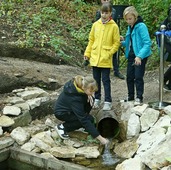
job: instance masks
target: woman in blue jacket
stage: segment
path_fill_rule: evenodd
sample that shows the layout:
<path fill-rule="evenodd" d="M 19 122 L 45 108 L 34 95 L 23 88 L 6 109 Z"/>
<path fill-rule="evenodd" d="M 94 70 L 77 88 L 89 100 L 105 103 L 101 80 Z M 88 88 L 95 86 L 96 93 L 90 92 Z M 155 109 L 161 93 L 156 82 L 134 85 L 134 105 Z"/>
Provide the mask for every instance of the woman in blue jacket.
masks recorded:
<path fill-rule="evenodd" d="M 135 98 L 135 105 L 140 105 L 143 101 L 144 85 L 144 81 L 143 79 L 145 71 L 145 67 L 147 60 L 147 59 L 151 54 L 151 41 L 148 30 L 147 26 L 144 24 L 142 19 L 139 15 L 138 17 L 138 13 L 135 8 L 136 7 L 130 6 L 125 9 L 123 13 L 123 16 L 128 25 L 128 29 L 126 34 L 125 41 L 121 36 L 122 45 L 126 47 L 125 54 L 126 58 L 128 59 L 127 70 L 127 79 L 128 96 L 127 101 L 133 101 Z M 136 89 L 136 99 L 135 96 L 135 87 Z"/>
<path fill-rule="evenodd" d="M 102 144 L 106 144 L 109 142 L 106 138 L 102 137 L 98 131 L 97 130 L 94 124 L 94 118 L 93 116 L 89 114 L 92 108 L 94 100 L 92 96 L 93 94 L 97 89 L 97 84 L 95 80 L 91 77 L 87 76 L 85 77 L 79 75 L 69 81 L 65 84 L 62 92 L 59 96 L 55 104 L 55 114 L 56 118 L 64 122 L 60 124 L 59 124 L 54 128 L 62 139 L 67 139 L 70 137 L 67 133 L 78 129 L 83 127 L 92 137 L 98 139 Z"/>

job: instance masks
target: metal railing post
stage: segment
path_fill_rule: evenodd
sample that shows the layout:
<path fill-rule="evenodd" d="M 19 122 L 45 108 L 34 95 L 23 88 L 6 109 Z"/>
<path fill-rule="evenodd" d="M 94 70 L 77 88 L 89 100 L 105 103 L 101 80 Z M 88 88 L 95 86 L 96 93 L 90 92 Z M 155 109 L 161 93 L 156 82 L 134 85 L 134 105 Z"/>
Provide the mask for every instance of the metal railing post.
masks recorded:
<path fill-rule="evenodd" d="M 166 26 L 165 25 L 161 25 L 160 30 L 161 31 L 160 42 L 161 46 L 160 44 L 160 61 L 159 76 L 159 107 L 162 107 L 163 99 L 163 89 L 164 73 L 164 33 L 166 29 Z"/>

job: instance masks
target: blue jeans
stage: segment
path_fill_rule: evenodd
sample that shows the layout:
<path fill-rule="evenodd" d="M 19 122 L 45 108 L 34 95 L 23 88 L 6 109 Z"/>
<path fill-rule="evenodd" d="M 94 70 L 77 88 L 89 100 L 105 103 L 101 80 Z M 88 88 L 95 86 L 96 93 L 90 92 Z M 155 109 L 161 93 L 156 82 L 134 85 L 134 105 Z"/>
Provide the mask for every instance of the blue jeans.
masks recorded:
<path fill-rule="evenodd" d="M 103 83 L 104 89 L 104 93 L 105 97 L 104 98 L 106 102 L 112 102 L 111 93 L 111 88 L 110 73 L 110 68 L 103 68 L 97 67 L 93 67 L 93 76 L 96 81 L 98 85 L 98 91 L 95 92 L 95 99 L 99 99 L 100 101 L 101 97 L 101 78 Z"/>
<path fill-rule="evenodd" d="M 130 98 L 134 98 L 135 92 L 135 87 L 136 89 L 136 97 L 142 100 L 143 100 L 144 86 L 144 81 L 143 79 L 145 71 L 145 67 L 147 60 L 147 58 L 145 58 L 141 61 L 141 65 L 135 66 L 137 65 L 133 65 L 135 56 L 129 56 L 128 60 L 127 69 L 127 77 L 126 82 L 127 80 L 128 96 Z"/>

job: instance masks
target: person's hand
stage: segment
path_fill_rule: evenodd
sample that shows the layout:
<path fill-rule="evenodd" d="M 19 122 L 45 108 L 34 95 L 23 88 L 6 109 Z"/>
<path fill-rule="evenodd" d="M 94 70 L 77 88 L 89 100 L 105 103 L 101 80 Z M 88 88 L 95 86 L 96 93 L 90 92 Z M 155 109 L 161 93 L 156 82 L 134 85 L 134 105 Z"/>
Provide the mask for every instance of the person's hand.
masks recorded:
<path fill-rule="evenodd" d="M 136 57 L 135 60 L 135 65 L 138 65 L 136 66 L 141 65 L 141 58 L 140 57 Z"/>
<path fill-rule="evenodd" d="M 109 140 L 105 138 L 102 138 L 101 142 L 103 145 L 107 145 L 109 142 Z"/>
<path fill-rule="evenodd" d="M 107 145 L 109 142 L 109 140 L 105 138 L 100 135 L 96 137 L 98 138 L 97 139 L 102 143 L 100 144 Z"/>
<path fill-rule="evenodd" d="M 88 57 L 86 56 L 84 56 L 84 60 L 88 60 Z"/>
<path fill-rule="evenodd" d="M 94 99 L 92 95 L 88 95 L 88 102 L 89 102 L 92 107 L 94 103 Z"/>
<path fill-rule="evenodd" d="M 122 36 L 120 36 L 120 41 L 124 41 L 124 37 Z"/>
<path fill-rule="evenodd" d="M 84 65 L 82 66 L 88 66 L 90 64 L 89 59 L 87 56 L 84 56 L 84 60 L 82 64 Z"/>

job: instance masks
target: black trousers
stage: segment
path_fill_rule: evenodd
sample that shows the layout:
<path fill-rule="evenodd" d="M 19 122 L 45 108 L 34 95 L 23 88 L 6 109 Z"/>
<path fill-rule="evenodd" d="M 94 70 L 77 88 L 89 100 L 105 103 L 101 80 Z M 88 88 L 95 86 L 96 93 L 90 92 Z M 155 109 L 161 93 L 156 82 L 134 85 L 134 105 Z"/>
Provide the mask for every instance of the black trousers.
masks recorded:
<path fill-rule="evenodd" d="M 131 57 L 130 55 L 128 59 L 127 70 L 127 77 L 126 82 L 127 80 L 128 96 L 130 98 L 134 98 L 135 96 L 135 88 L 136 90 L 136 97 L 142 100 L 143 100 L 144 86 L 144 79 L 145 67 L 147 60 L 147 58 L 145 58 L 141 61 L 141 65 L 136 66 L 135 64 L 134 66 L 134 63 L 135 55 L 131 55 Z"/>
<path fill-rule="evenodd" d="M 110 68 L 103 68 L 97 67 L 93 67 L 93 76 L 96 81 L 98 85 L 98 91 L 95 92 L 95 99 L 101 99 L 101 81 L 102 79 L 104 90 L 104 91 L 105 97 L 104 95 L 105 102 L 112 102 L 111 91 L 111 87 L 110 72 Z"/>
<path fill-rule="evenodd" d="M 112 59 L 113 63 L 113 67 L 114 75 L 118 75 L 119 73 L 119 59 L 117 55 L 117 51 L 113 56 L 113 61 Z M 118 52 L 119 54 L 119 51 Z"/>
<path fill-rule="evenodd" d="M 171 87 L 171 65 L 166 72 L 164 74 L 164 84 L 168 83 L 167 84 L 170 89 Z"/>
<path fill-rule="evenodd" d="M 80 121 L 79 121 L 77 116 L 72 112 L 62 112 L 60 113 L 55 113 L 55 117 L 60 120 L 65 122 L 63 124 L 63 125 L 65 129 L 66 132 L 69 132 L 74 131 L 78 129 L 83 127 Z M 92 115 L 88 114 L 86 115 L 86 119 L 89 119 L 93 124 L 94 122 L 94 117 Z"/>

